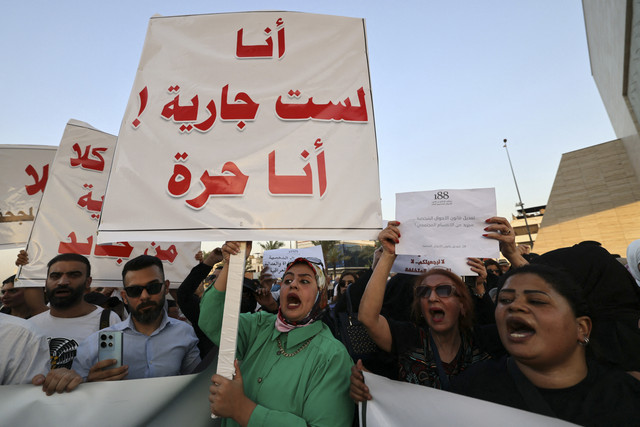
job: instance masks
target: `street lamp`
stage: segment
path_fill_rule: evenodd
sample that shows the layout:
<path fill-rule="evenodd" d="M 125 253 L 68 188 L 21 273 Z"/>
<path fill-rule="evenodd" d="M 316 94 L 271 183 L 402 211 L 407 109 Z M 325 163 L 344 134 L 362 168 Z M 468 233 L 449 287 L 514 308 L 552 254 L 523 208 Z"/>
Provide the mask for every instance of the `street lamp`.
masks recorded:
<path fill-rule="evenodd" d="M 513 168 L 508 149 L 507 144 L 507 139 L 504 139 L 503 142 L 504 143 L 503 147 L 505 148 L 510 166 L 515 185 L 519 200 L 519 203 L 516 203 L 516 207 L 520 207 L 524 218 L 527 231 L 530 241 L 532 250 L 534 243 L 532 237 L 527 219 L 526 213 L 524 209 L 524 204 L 522 201 L 517 182 Z"/>

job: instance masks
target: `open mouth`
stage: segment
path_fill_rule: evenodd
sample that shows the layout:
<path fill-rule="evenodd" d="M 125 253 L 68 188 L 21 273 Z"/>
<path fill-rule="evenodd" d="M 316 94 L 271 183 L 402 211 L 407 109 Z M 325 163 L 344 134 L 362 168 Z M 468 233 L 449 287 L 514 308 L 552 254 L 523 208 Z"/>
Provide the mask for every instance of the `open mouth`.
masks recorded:
<path fill-rule="evenodd" d="M 444 310 L 443 310 L 439 308 L 430 308 L 429 311 L 431 318 L 434 322 L 440 322 L 444 320 L 445 314 Z"/>
<path fill-rule="evenodd" d="M 301 300 L 297 294 L 292 293 L 287 296 L 287 306 L 289 309 L 293 309 L 298 308 L 301 304 Z"/>
<path fill-rule="evenodd" d="M 54 295 L 57 296 L 66 296 L 70 294 L 71 294 L 71 290 L 67 288 L 63 288 L 61 289 L 57 289 L 54 291 Z"/>
<path fill-rule="evenodd" d="M 510 337 L 514 339 L 524 339 L 530 337 L 536 333 L 535 329 L 522 319 L 516 318 L 511 318 L 506 320 L 507 330 Z"/>

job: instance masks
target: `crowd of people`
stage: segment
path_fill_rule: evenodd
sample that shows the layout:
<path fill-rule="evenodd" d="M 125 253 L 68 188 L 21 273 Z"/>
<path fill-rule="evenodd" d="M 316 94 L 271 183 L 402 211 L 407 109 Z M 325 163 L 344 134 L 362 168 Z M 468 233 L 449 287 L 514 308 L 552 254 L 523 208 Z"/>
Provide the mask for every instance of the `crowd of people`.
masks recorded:
<path fill-rule="evenodd" d="M 538 255 L 516 246 L 513 229 L 505 218 L 489 217 L 483 238 L 496 240 L 508 262 L 471 257 L 467 260 L 468 274 L 464 276 L 436 267 L 418 276 L 391 273 L 403 226 L 392 220 L 380 234 L 371 269 L 359 273 L 346 271 L 332 284 L 320 260 L 299 257 L 288 264 L 282 278 L 274 277 L 267 267 L 257 280 L 244 279 L 238 330 L 235 374 L 232 379 L 213 374 L 209 391 L 210 412 L 223 418 L 222 425 L 351 426 L 357 417 L 356 403 L 373 399 L 362 372 L 369 371 L 395 380 L 448 391 L 584 425 L 640 425 L 640 239 L 628 247 L 626 268 L 596 242 L 586 242 Z M 122 269 L 122 290 L 91 288 L 91 264 L 79 254 L 57 254 L 48 264 L 44 289 L 15 287 L 13 276 L 3 282 L 0 321 L 0 379 L 3 384 L 35 383 L 48 394 L 72 391 L 82 383 L 178 375 L 200 372 L 217 358 L 231 256 L 240 253 L 240 242 L 229 241 L 206 256 L 196 255 L 198 262 L 177 290 L 170 290 L 177 304 L 172 311 L 166 297 L 170 292 L 160 259 L 145 254 L 128 261 Z M 100 358 L 100 337 L 111 332 L 123 335 L 122 359 Z M 29 262 L 23 250 L 15 263 L 23 265 Z"/>

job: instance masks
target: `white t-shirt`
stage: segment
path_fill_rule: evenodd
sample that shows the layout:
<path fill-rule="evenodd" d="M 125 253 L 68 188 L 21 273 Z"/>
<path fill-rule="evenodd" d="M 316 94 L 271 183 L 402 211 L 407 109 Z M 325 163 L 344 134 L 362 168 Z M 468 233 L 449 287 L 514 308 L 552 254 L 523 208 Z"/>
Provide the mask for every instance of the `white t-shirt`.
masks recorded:
<path fill-rule="evenodd" d="M 38 374 L 47 374 L 50 358 L 47 340 L 34 325 L 28 321 L 18 317 L 0 313 L 0 368 L 0 385 L 17 384 L 25 384 L 30 383 L 33 377 Z"/>
<path fill-rule="evenodd" d="M 72 339 L 79 343 L 93 333 L 99 330 L 100 319 L 103 308 L 96 306 L 95 310 L 88 314 L 83 316 L 71 318 L 63 318 L 51 316 L 50 311 L 44 312 L 30 318 L 29 321 L 33 323 L 46 337 L 53 338 L 63 338 Z M 109 325 L 118 324 L 121 320 L 113 310 L 110 314 Z"/>

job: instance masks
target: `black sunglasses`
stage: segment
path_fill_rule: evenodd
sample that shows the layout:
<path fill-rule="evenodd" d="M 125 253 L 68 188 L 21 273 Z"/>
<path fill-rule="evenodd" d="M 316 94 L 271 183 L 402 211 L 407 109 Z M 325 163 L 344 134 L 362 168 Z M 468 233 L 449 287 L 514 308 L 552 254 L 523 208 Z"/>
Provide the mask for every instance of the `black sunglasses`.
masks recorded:
<path fill-rule="evenodd" d="M 320 267 L 321 270 L 324 270 L 324 266 L 321 260 L 317 258 L 313 257 L 298 257 L 292 261 L 288 263 L 287 263 L 285 271 L 289 269 L 292 265 L 300 263 L 303 263 L 312 264 Z"/>
<path fill-rule="evenodd" d="M 154 282 L 145 286 L 137 285 L 126 287 L 124 289 L 128 297 L 135 298 L 139 297 L 145 289 L 149 295 L 153 295 L 158 294 L 162 289 L 165 283 L 159 282 Z"/>
<path fill-rule="evenodd" d="M 416 287 L 416 296 L 423 298 L 430 298 L 431 294 L 434 288 L 437 296 L 442 298 L 446 298 L 456 294 L 455 286 L 448 284 L 440 285 L 434 287 L 424 286 L 420 286 Z"/>

